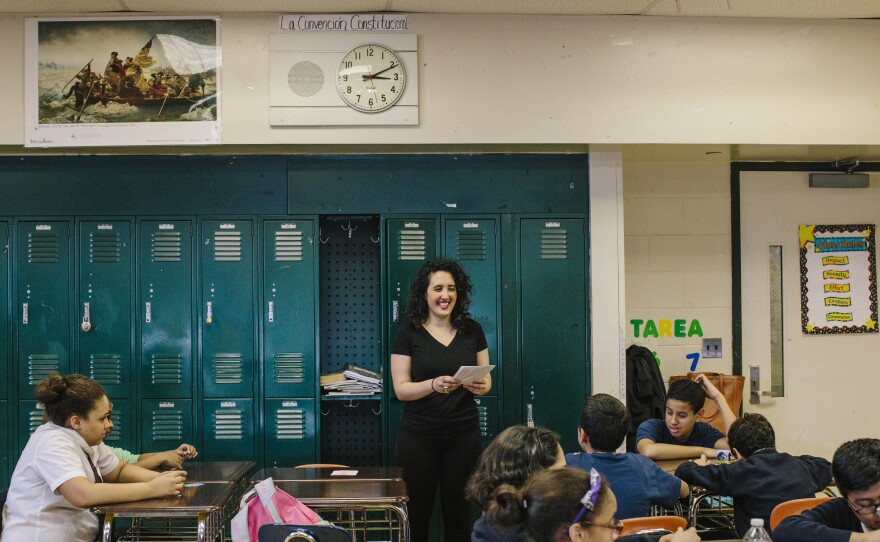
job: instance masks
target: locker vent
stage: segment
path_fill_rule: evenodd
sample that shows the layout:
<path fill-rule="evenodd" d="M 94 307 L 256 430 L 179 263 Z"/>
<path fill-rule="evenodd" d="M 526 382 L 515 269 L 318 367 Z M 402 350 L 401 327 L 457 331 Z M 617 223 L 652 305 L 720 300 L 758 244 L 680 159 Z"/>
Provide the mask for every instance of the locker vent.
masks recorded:
<path fill-rule="evenodd" d="M 304 440 L 306 433 L 306 424 L 305 413 L 303 409 L 278 409 L 275 413 L 275 428 L 276 432 L 275 437 L 278 440 Z"/>
<path fill-rule="evenodd" d="M 28 234 L 28 263 L 58 263 L 59 259 L 59 241 L 57 233 L 53 232 L 33 232 Z"/>
<path fill-rule="evenodd" d="M 540 259 L 567 259 L 567 230 L 555 228 L 553 229 L 545 229 L 541 230 L 541 238 Z"/>
<path fill-rule="evenodd" d="M 458 232 L 456 243 L 457 243 L 457 256 L 459 260 L 482 261 L 486 260 L 487 256 L 486 245 L 486 232 L 478 230 L 466 230 Z"/>
<path fill-rule="evenodd" d="M 115 263 L 120 262 L 121 258 L 120 254 L 121 246 L 120 236 L 118 232 L 102 230 L 90 233 L 90 261 L 93 263 Z"/>
<path fill-rule="evenodd" d="M 176 231 L 158 231 L 152 233 L 152 262 L 177 262 L 181 261 L 182 250 L 181 233 Z"/>
<path fill-rule="evenodd" d="M 305 373 L 304 362 L 304 355 L 301 353 L 275 353 L 274 376 L 274 382 L 277 384 L 300 384 L 304 382 Z"/>
<path fill-rule="evenodd" d="M 152 411 L 152 441 L 169 441 L 182 442 L 184 439 L 184 414 L 182 410 L 178 409 L 156 409 Z"/>
<path fill-rule="evenodd" d="M 183 363 L 182 356 L 178 355 L 164 357 L 154 355 L 151 359 L 151 374 L 152 384 L 156 385 L 169 384 L 181 384 L 183 377 Z"/>
<path fill-rule="evenodd" d="M 104 442 L 118 442 L 122 441 L 124 433 L 128 430 L 124 423 L 123 418 L 124 418 L 119 411 L 115 410 L 114 409 L 112 419 L 114 426 L 113 430 L 109 434 L 104 440 Z"/>
<path fill-rule="evenodd" d="M 303 248 L 302 239 L 303 235 L 301 231 L 275 231 L 275 261 L 302 261 L 303 257 Z"/>
<path fill-rule="evenodd" d="M 28 412 L 28 418 L 29 434 L 33 434 L 36 429 L 43 423 L 43 418 L 44 410 L 40 409 L 34 409 Z"/>
<path fill-rule="evenodd" d="M 214 262 L 241 262 L 241 257 L 242 247 L 241 232 L 237 231 L 232 231 L 223 230 L 214 232 Z"/>
<path fill-rule="evenodd" d="M 214 440 L 244 440 L 244 423 L 242 410 L 225 409 L 213 412 Z"/>
<path fill-rule="evenodd" d="M 488 408 L 485 406 L 477 405 L 477 409 L 478 413 L 479 421 L 480 432 L 482 437 L 486 437 L 488 433 Z"/>
<path fill-rule="evenodd" d="M 400 230 L 398 238 L 398 242 L 399 260 L 404 261 L 422 261 L 426 259 L 426 244 L 425 240 L 426 232 L 423 230 Z"/>
<path fill-rule="evenodd" d="M 117 354 L 91 354 L 89 360 L 90 377 L 94 380 L 103 385 L 118 385 L 122 383 L 122 369 L 121 356 Z"/>
<path fill-rule="evenodd" d="M 239 384 L 243 382 L 243 364 L 242 355 L 238 353 L 216 353 L 213 359 L 213 382 L 216 384 Z"/>
<path fill-rule="evenodd" d="M 60 369 L 60 361 L 57 355 L 38 355 L 29 355 L 27 359 L 28 373 L 28 380 L 29 386 L 34 386 L 51 373 L 56 372 L 63 373 Z"/>

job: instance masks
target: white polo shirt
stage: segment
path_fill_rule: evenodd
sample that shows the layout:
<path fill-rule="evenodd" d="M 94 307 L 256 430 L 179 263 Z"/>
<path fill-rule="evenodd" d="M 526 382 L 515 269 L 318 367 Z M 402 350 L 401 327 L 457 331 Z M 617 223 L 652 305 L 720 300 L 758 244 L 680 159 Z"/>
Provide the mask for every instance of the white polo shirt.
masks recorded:
<path fill-rule="evenodd" d="M 57 492 L 58 487 L 72 478 L 83 477 L 94 483 L 95 478 L 86 456 L 87 452 L 103 477 L 115 469 L 119 461 L 103 443 L 90 448 L 82 437 L 72 429 L 61 427 L 49 422 L 40 426 L 30 438 L 19 459 L 11 479 L 6 503 L 3 509 L 3 530 L 0 542 L 74 541 L 93 542 L 97 534 L 98 526 L 97 517 L 87 509 L 75 507 Z"/>

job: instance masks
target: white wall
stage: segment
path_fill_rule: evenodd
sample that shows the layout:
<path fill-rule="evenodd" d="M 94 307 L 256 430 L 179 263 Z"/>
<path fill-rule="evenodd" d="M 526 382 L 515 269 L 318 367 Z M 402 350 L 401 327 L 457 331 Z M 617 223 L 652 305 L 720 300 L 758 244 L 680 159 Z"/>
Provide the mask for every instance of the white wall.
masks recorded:
<path fill-rule="evenodd" d="M 271 128 L 268 124 L 268 37 L 278 26 L 278 14 L 222 14 L 223 61 L 223 143 L 267 145 L 336 144 L 538 144 L 671 143 L 880 144 L 880 112 L 874 90 L 880 86 L 880 22 L 871 20 L 759 20 L 635 17 L 409 15 L 410 31 L 419 35 L 420 55 L 421 124 L 410 128 Z M 23 14 L 0 14 L 0 71 L 3 75 L 0 145 L 23 144 Z"/>

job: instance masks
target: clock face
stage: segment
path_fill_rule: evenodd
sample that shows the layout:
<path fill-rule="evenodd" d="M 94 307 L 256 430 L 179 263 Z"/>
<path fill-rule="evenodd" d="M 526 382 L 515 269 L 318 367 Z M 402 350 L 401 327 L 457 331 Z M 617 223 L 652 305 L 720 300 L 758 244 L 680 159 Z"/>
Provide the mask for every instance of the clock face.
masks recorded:
<path fill-rule="evenodd" d="M 406 82 L 406 72 L 399 56 L 393 51 L 385 46 L 374 44 L 364 44 L 355 47 L 346 53 L 341 59 L 337 69 L 337 87 L 340 95 L 347 105 L 361 112 L 380 112 L 392 107 L 402 96 Z"/>

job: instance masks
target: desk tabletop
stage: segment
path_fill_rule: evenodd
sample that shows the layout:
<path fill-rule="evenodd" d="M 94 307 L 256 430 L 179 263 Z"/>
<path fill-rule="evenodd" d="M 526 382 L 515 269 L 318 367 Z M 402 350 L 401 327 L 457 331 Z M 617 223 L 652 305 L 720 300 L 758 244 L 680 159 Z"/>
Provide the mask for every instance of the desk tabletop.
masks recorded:
<path fill-rule="evenodd" d="M 184 463 L 183 468 L 187 473 L 187 482 L 213 483 L 236 482 L 243 479 L 256 468 L 256 464 L 251 461 L 218 461 L 214 462 L 188 461 Z"/>
<path fill-rule="evenodd" d="M 362 467 L 338 468 L 261 468 L 251 477 L 251 481 L 260 481 L 270 477 L 275 481 L 312 481 L 316 482 L 343 481 L 355 482 L 374 481 L 402 480 L 402 468 L 394 466 L 395 467 Z"/>
<path fill-rule="evenodd" d="M 408 502 L 408 495 L 406 485 L 402 480 L 364 480 L 354 483 L 347 481 L 328 480 L 324 481 L 304 480 L 275 480 L 276 486 L 284 490 L 301 501 L 308 505 L 322 505 L 327 506 L 353 504 L 365 504 L 372 505 L 381 504 L 398 505 Z"/>
<path fill-rule="evenodd" d="M 679 459 L 655 460 L 654 462 L 663 470 L 671 474 L 674 474 L 677 467 L 681 464 L 692 460 L 688 458 Z M 709 459 L 709 464 L 713 465 L 718 463 L 718 461 L 714 459 Z"/>
<path fill-rule="evenodd" d="M 176 497 L 159 498 L 123 503 L 108 504 L 95 506 L 91 510 L 97 514 L 114 514 L 122 516 L 148 516 L 152 517 L 161 516 L 177 517 L 184 516 L 195 516 L 199 514 L 220 511 L 233 494 L 235 490 L 235 484 L 231 482 L 201 483 L 195 483 L 187 482 L 180 496 Z"/>

